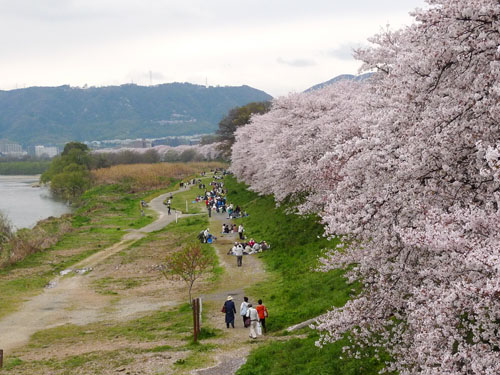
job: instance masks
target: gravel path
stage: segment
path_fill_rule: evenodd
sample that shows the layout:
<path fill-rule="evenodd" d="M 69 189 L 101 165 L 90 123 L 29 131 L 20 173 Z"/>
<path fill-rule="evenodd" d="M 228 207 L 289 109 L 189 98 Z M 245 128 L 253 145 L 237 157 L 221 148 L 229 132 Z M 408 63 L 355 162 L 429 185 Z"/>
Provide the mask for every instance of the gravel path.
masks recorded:
<path fill-rule="evenodd" d="M 57 277 L 49 283 L 50 288 L 46 288 L 43 292 L 27 301 L 16 312 L 3 318 L 0 322 L 0 342 L 5 354 L 9 354 L 14 349 L 27 343 L 31 335 L 37 331 L 66 324 L 77 324 L 81 325 L 110 318 L 105 309 L 109 303 L 109 298 L 98 294 L 88 287 L 85 275 L 77 274 L 71 277 Z M 151 224 L 138 230 L 133 230 L 123 236 L 122 240 L 112 246 L 92 255 L 72 267 L 72 269 L 93 268 L 115 254 L 127 248 L 132 243 L 142 238 L 148 233 L 161 229 L 176 219 L 175 213 L 168 215 L 168 208 L 161 203 L 170 193 L 159 196 L 151 201 L 150 207 L 159 213 L 159 218 Z M 141 311 L 155 310 L 161 307 L 157 304 L 152 304 L 144 300 L 136 300 L 123 305 L 122 311 L 116 311 L 116 316 L 123 318 Z M 161 306 L 174 305 L 177 302 L 166 302 Z M 189 215 L 176 215 L 181 218 Z M 171 192 L 174 194 L 180 191 Z"/>
<path fill-rule="evenodd" d="M 225 356 L 220 359 L 221 362 L 217 365 L 213 367 L 196 371 L 195 374 L 200 375 L 231 375 L 235 374 L 238 369 L 246 362 L 246 355 L 242 357 L 229 357 Z"/>

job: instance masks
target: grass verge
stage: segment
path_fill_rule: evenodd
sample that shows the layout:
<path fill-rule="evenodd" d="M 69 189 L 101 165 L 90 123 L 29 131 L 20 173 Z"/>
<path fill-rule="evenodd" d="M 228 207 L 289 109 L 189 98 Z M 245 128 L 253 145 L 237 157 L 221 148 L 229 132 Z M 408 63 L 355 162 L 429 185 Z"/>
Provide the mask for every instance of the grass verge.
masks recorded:
<path fill-rule="evenodd" d="M 271 249 L 259 255 L 270 275 L 267 281 L 258 284 L 250 289 L 247 293 L 263 300 L 269 311 L 269 318 L 265 320 L 269 332 L 275 332 L 322 314 L 333 306 L 339 307 L 344 305 L 350 297 L 359 292 L 359 285 L 349 285 L 344 277 L 344 271 L 337 270 L 326 273 L 314 271 L 318 264 L 318 258 L 326 248 L 332 248 L 338 243 L 337 239 L 329 240 L 323 237 L 323 228 L 316 216 L 300 216 L 286 213 L 286 205 L 277 207 L 272 196 L 260 196 L 248 190 L 244 184 L 237 183 L 233 177 L 228 177 L 225 182 L 230 200 L 249 213 L 248 217 L 235 220 L 244 225 L 247 237 L 258 241 L 265 240 L 271 245 Z M 305 329 L 311 333 L 307 339 L 296 338 L 285 342 L 275 342 L 263 345 L 251 353 L 246 364 L 238 371 L 238 375 L 263 374 L 273 375 L 282 374 L 376 374 L 382 367 L 383 361 L 375 359 L 372 352 L 367 351 L 361 359 L 347 359 L 342 354 L 342 348 L 348 341 L 342 340 L 320 349 L 314 345 L 319 336 L 316 332 Z"/>

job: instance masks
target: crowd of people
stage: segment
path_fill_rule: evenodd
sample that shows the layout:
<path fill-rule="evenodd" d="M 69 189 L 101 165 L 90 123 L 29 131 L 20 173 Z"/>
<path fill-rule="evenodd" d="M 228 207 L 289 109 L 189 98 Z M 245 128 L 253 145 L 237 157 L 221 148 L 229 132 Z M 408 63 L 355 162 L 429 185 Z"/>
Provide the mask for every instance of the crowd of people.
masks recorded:
<path fill-rule="evenodd" d="M 261 299 L 259 299 L 256 306 L 249 302 L 249 298 L 245 296 L 240 306 L 240 315 L 242 318 L 244 327 L 249 329 L 249 338 L 256 339 L 258 335 L 261 335 L 266 332 L 266 320 L 268 316 L 268 312 L 267 308 L 263 303 Z M 223 305 L 222 312 L 225 313 L 225 322 L 227 328 L 235 328 L 235 314 L 237 313 L 235 304 L 232 296 L 229 295 Z"/>
<path fill-rule="evenodd" d="M 242 210 L 240 206 L 231 204 L 227 204 L 227 191 L 225 188 L 223 178 L 227 172 L 222 169 L 220 170 L 212 170 L 213 174 L 213 180 L 208 186 L 200 179 L 193 179 L 182 183 L 181 188 L 197 184 L 199 189 L 204 191 L 195 198 L 195 202 L 204 202 L 206 206 L 209 218 L 213 211 L 222 214 L 227 212 L 227 219 L 238 218 L 248 216 L 246 212 Z M 236 241 L 226 254 L 236 256 L 237 260 L 237 266 L 241 268 L 243 256 L 255 254 L 269 249 L 270 247 L 266 241 L 257 242 L 252 238 L 246 241 L 244 224 L 222 223 L 221 235 L 238 234 L 239 241 Z M 249 337 L 254 339 L 266 332 L 266 320 L 268 313 L 266 306 L 262 304 L 262 300 L 258 300 L 257 305 L 250 303 L 248 297 L 244 297 L 239 313 L 242 318 L 244 327 L 249 329 Z M 222 312 L 225 313 L 225 322 L 228 329 L 230 327 L 235 328 L 235 316 L 237 313 L 236 307 L 232 296 L 228 296 L 222 308 Z M 217 239 L 214 235 L 210 233 L 210 229 L 208 228 L 198 233 L 198 239 L 203 243 L 211 243 Z M 163 202 L 168 206 L 169 214 L 172 199 L 172 195 Z M 201 176 L 206 177 L 207 173 L 202 173 Z"/>

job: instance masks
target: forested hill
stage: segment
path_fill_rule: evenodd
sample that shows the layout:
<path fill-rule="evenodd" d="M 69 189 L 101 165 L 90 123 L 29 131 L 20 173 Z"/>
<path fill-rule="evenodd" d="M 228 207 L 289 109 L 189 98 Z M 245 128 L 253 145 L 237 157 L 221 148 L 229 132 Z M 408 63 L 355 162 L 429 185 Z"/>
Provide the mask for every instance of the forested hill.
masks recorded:
<path fill-rule="evenodd" d="M 53 87 L 34 87 L 0 92 L 0 137 L 26 145 L 41 144 L 60 144 L 70 140 L 88 140 L 119 139 L 176 135 L 188 135 L 213 132 L 217 129 L 218 123 L 231 108 L 244 105 L 250 102 L 269 100 L 271 96 L 262 91 L 247 86 L 231 87 L 208 87 L 186 83 L 171 83 L 153 86 L 126 85 L 84 89 L 67 86 Z"/>

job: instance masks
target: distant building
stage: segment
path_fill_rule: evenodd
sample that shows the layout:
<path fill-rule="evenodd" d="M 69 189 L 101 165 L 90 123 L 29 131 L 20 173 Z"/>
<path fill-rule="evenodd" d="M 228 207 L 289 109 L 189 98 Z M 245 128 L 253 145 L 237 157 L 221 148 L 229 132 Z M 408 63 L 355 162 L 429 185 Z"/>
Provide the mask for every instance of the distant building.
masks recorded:
<path fill-rule="evenodd" d="M 53 157 L 57 155 L 58 154 L 58 150 L 57 147 L 47 147 L 42 145 L 38 145 L 36 146 L 35 147 L 35 156 L 38 157 L 46 156 L 49 157 Z"/>
<path fill-rule="evenodd" d="M 3 142 L 1 143 L 0 144 L 0 154 L 10 156 L 22 156 L 28 154 L 24 151 L 23 150 L 21 144 Z"/>

